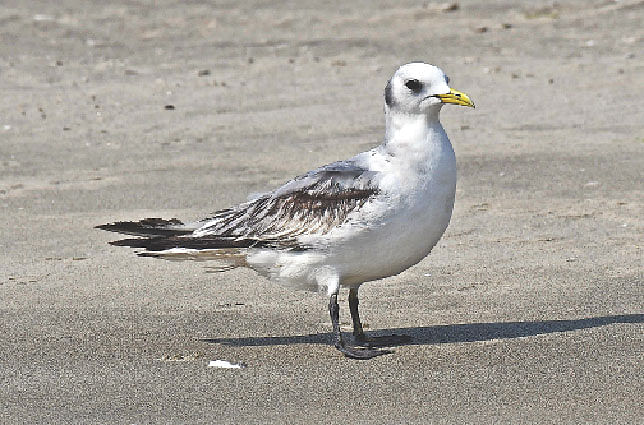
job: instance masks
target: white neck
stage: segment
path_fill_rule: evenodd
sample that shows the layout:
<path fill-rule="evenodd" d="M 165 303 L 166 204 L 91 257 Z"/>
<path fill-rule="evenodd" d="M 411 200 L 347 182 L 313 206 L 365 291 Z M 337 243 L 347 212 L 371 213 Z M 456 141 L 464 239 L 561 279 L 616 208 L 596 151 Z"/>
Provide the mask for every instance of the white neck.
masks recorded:
<path fill-rule="evenodd" d="M 436 143 L 441 144 L 445 142 L 449 143 L 439 119 L 440 108 L 431 109 L 428 114 L 410 114 L 388 111 L 386 114 L 386 124 L 385 147 L 390 152 L 404 151 L 413 155 L 418 153 L 418 151 L 425 151 Z"/>

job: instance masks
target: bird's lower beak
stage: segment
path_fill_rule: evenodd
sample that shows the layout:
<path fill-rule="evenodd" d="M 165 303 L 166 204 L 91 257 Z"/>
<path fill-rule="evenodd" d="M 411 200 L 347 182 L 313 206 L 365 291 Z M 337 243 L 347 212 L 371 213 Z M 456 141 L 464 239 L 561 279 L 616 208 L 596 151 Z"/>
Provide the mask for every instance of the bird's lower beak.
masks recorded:
<path fill-rule="evenodd" d="M 445 94 L 439 94 L 433 95 L 440 99 L 442 103 L 457 104 L 455 105 L 474 107 L 472 108 L 476 107 L 467 94 L 461 92 L 450 88 L 450 92 Z"/>

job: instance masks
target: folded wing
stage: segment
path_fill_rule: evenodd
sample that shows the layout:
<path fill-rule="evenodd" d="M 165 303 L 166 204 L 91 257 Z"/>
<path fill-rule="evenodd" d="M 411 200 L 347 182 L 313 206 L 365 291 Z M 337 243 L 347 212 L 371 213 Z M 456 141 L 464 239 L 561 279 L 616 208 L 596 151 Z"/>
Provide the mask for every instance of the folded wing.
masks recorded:
<path fill-rule="evenodd" d="M 299 235 L 323 235 L 351 220 L 351 215 L 373 199 L 378 194 L 377 173 L 370 171 L 353 161 L 343 161 L 330 164 L 293 179 L 278 189 L 235 207 L 219 211 L 212 216 L 195 224 L 185 225 L 177 220 L 146 219 L 139 222 L 120 222 L 97 227 L 103 229 L 142 237 L 110 242 L 114 245 L 127 246 L 146 250 L 139 255 L 156 256 L 155 252 L 170 251 L 176 254 L 215 250 L 232 251 L 248 248 L 265 248 L 295 250 L 308 249 L 297 240 Z"/>

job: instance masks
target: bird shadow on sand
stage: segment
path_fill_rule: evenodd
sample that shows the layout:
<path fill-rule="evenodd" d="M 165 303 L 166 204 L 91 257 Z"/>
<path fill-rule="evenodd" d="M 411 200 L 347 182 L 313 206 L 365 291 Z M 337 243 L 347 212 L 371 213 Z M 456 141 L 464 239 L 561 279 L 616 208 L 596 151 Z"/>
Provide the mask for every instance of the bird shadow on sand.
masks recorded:
<path fill-rule="evenodd" d="M 600 327 L 612 324 L 644 323 L 644 314 L 624 314 L 618 315 L 586 318 L 570 320 L 553 320 L 543 321 L 476 323 L 441 325 L 422 327 L 394 328 L 365 332 L 366 337 L 378 337 L 391 335 L 408 336 L 410 340 L 387 346 L 420 345 L 428 345 L 448 343 L 488 341 L 498 339 L 509 339 L 564 332 Z M 332 333 L 318 333 L 298 336 L 220 338 L 204 338 L 199 340 L 209 343 L 216 343 L 228 346 L 267 346 L 305 344 L 330 344 L 332 339 Z"/>

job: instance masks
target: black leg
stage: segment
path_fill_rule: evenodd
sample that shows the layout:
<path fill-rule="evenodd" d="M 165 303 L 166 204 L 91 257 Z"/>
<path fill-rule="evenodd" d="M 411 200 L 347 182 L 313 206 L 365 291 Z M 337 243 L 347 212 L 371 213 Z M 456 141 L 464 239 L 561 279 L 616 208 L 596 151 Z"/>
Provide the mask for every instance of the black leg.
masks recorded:
<path fill-rule="evenodd" d="M 379 337 L 366 337 L 363 330 L 361 322 L 360 323 L 358 304 L 359 306 L 358 293 L 358 288 L 350 288 L 349 295 L 349 304 L 353 325 L 353 335 L 356 344 L 367 347 L 378 346 L 389 346 L 407 343 L 412 339 L 405 335 L 395 335 Z"/>
<path fill-rule="evenodd" d="M 344 345 L 341 334 L 340 330 L 339 317 L 339 306 L 337 302 L 337 294 L 333 294 L 330 299 L 329 308 L 333 329 L 334 338 L 334 342 L 336 346 L 340 345 Z"/>
<path fill-rule="evenodd" d="M 353 323 L 353 335 L 356 340 L 364 339 L 364 334 L 362 326 L 359 315 L 359 311 L 358 307 L 359 303 L 358 296 L 358 288 L 351 287 L 349 291 L 349 306 L 352 319 Z"/>
<path fill-rule="evenodd" d="M 344 342 L 340 329 L 339 316 L 339 306 L 337 302 L 337 294 L 333 294 L 330 299 L 329 310 L 333 327 L 334 341 L 336 348 L 346 356 L 353 359 L 364 360 L 378 356 L 392 353 L 392 351 L 386 350 L 381 350 L 365 348 L 361 348 L 349 345 Z"/>

